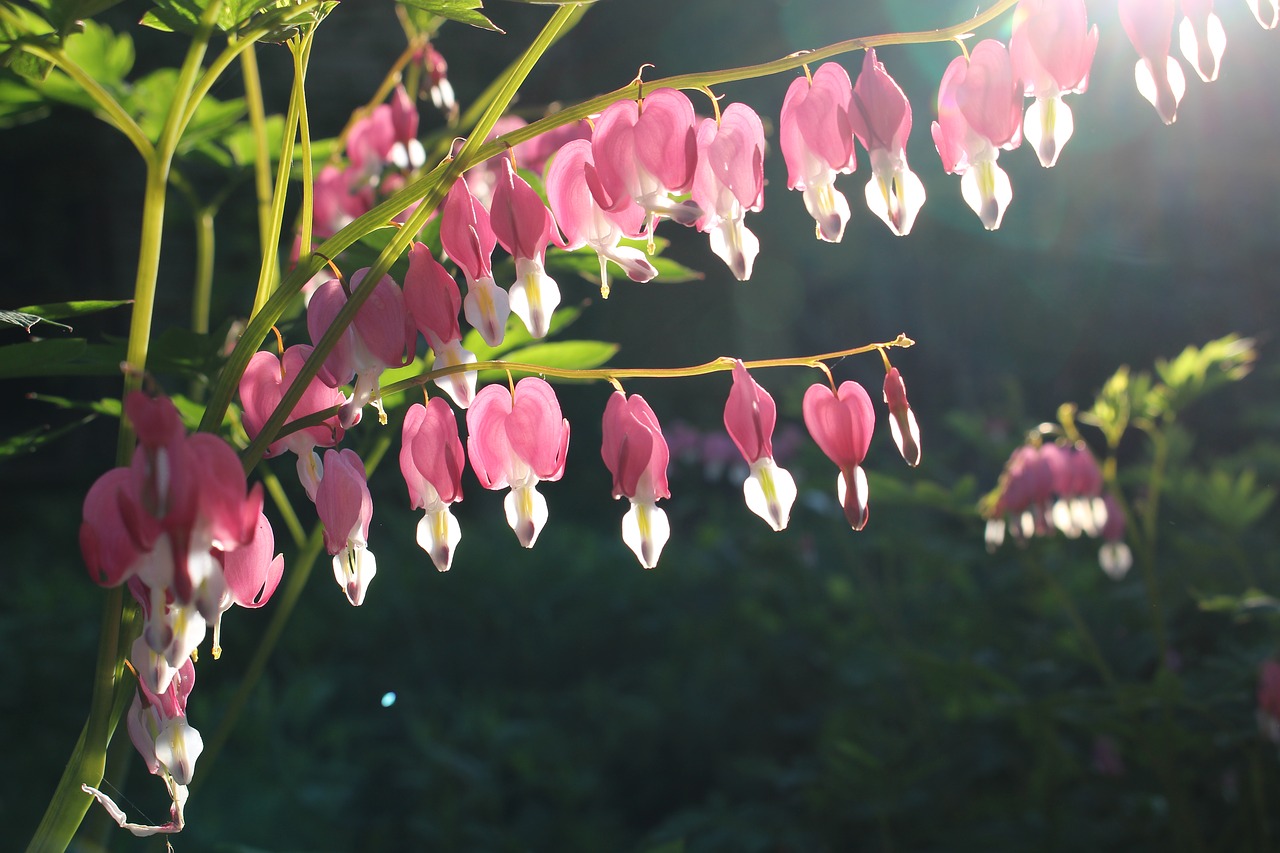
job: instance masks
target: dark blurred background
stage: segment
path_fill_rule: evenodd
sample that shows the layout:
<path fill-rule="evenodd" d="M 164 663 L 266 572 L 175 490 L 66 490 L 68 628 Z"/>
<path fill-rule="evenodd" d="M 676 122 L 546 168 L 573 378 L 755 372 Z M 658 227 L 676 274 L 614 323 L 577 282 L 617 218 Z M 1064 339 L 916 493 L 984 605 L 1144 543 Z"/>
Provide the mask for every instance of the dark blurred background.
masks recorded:
<path fill-rule="evenodd" d="M 1138 765 L 1118 775 L 1097 770 L 1096 747 L 1107 703 L 1060 610 L 1024 572 L 1024 555 L 985 555 L 974 505 L 1022 434 L 1070 400 L 1086 405 L 1109 374 L 1235 331 L 1260 338 L 1258 374 L 1189 413 L 1193 461 L 1231 460 L 1254 446 L 1263 483 L 1274 483 L 1276 281 L 1280 50 L 1238 1 L 1219 9 L 1229 40 L 1219 82 L 1191 80 L 1175 126 L 1165 128 L 1133 86 L 1133 53 L 1110 2 L 1089 4 L 1102 35 L 1087 94 L 1069 96 L 1077 133 L 1050 171 L 1026 147 L 1000 155 L 1015 192 L 1001 230 L 987 234 L 960 198 L 959 178 L 942 173 L 929 133 L 938 80 L 957 49 L 950 44 L 884 48 L 878 55 L 909 96 L 916 120 L 907 153 L 929 196 L 910 237 L 895 238 L 862 204 L 868 164 L 838 182 L 854 212 L 841 245 L 820 244 L 776 149 L 776 117 L 791 74 L 715 88 L 758 109 L 770 133 L 765 210 L 747 219 L 763 245 L 750 283 L 735 282 L 698 234 L 663 224 L 672 256 L 706 274 L 701 282 L 618 284 L 606 303 L 587 281 L 560 280 L 566 303 L 591 303 L 569 336 L 618 341 L 617 365 L 677 366 L 725 355 L 755 358 L 825 352 L 908 333 L 919 345 L 895 354 L 923 432 L 924 464 L 907 472 L 883 428 L 871 443 L 871 525 L 853 535 L 834 504 L 834 473 L 811 445 L 787 459 L 803 491 L 787 532 L 773 535 L 741 506 L 740 476 L 695 459 L 672 460 L 671 539 L 658 570 L 643 572 L 622 544 L 597 439 L 607 387 L 566 386 L 560 395 L 574 430 L 565 480 L 544 487 L 552 517 L 533 552 L 522 552 L 501 518 L 501 499 L 466 475 L 462 542 L 451 573 L 438 575 L 417 547 L 393 452 L 373 479 L 376 512 L 370 545 L 381 567 L 363 609 L 349 608 L 320 564 L 234 736 L 191 801 L 176 850 L 757 850 L 1166 849 L 1170 804 Z M 1 460 L 11 593 L 0 607 L 0 640 L 8 650 L 0 706 L 10 734 L 0 800 L 0 838 L 29 838 L 86 711 L 101 595 L 84 577 L 76 544 L 81 496 L 112 458 L 116 423 L 101 418 L 38 454 Z M 529 78 L 517 106 L 532 113 L 621 86 L 648 62 L 647 78 L 761 62 L 846 37 L 949 25 L 973 12 L 972 4 L 779 0 L 602 0 Z M 103 124 L 68 107 L 0 132 L 0 156 L 9 166 L 0 214 L 4 306 L 131 294 L 143 172 L 130 146 Z M 1275 755 L 1252 743 L 1252 668 L 1275 640 L 1261 625 L 1209 625 L 1184 601 L 1185 657 L 1208 659 L 1223 728 L 1194 731 L 1227 752 L 1181 766 L 1207 825 L 1233 826 L 1243 778 L 1275 802 Z M 373 90 L 405 42 L 390 3 L 349 0 L 319 30 L 308 85 L 312 134 L 332 137 Z M 1037 556 L 1062 572 L 1119 668 L 1145 678 L 1153 663 L 1134 577 L 1116 586 L 1098 572 L 1092 543 L 1068 543 Z M 548 9 L 494 0 L 488 11 L 507 36 L 447 25 L 437 42 L 463 106 L 533 37 Z M 246 313 L 258 267 L 251 181 L 242 181 L 219 214 L 214 323 Z M 190 719 L 211 734 L 271 612 L 230 612 L 221 662 L 202 661 Z M 718 431 L 728 383 L 723 374 L 691 381 L 631 383 L 665 422 Z M 24 398 L 31 391 L 90 400 L 118 393 L 118 379 L 4 381 L 7 435 L 77 417 Z M 171 195 L 157 326 L 186 324 L 193 252 L 183 200 Z M 135 762 L 115 762 L 130 814 L 164 815 L 161 787 Z M 778 400 L 780 423 L 799 424 L 799 397 L 817 376 L 789 369 L 757 376 Z M 286 49 L 260 50 L 269 112 L 284 112 L 292 67 Z M 138 73 L 176 60 L 183 40 L 134 27 Z M 132 842 L 93 813 L 84 849 L 162 850 L 163 841 Z M 834 365 L 835 378 L 861 380 L 877 399 L 882 367 L 874 355 Z M 1241 542 L 1261 577 L 1277 578 L 1274 533 Z M 76 323 L 77 336 L 125 336 L 123 310 Z M 146 6 L 127 2 L 102 20 L 124 29 Z M 239 97 L 240 78 L 230 72 L 214 96 Z M 1213 546 L 1179 555 L 1210 569 Z M 1265 815 L 1249 844 L 1277 838 Z M 439 115 L 422 104 L 424 132 L 439 127 Z M 980 35 L 1008 39 L 1008 19 Z M 292 461 L 270 463 L 289 481 Z M 861 55 L 840 59 L 855 76 Z"/>

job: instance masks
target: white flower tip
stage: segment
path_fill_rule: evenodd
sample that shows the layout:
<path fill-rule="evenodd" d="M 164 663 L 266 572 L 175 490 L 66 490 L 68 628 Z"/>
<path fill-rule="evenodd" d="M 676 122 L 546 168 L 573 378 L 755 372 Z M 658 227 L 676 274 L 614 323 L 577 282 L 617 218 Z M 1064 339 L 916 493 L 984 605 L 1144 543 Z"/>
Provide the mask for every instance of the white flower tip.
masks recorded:
<path fill-rule="evenodd" d="M 334 577 L 352 606 L 361 606 L 365 598 L 369 584 L 376 574 L 376 558 L 363 543 L 348 543 L 347 547 L 333 558 Z"/>
<path fill-rule="evenodd" d="M 1128 572 L 1132 566 L 1133 559 L 1132 554 L 1127 544 L 1122 541 L 1104 543 L 1101 547 L 1099 553 L 1100 566 L 1110 579 L 1117 581 L 1121 580 Z"/>
<path fill-rule="evenodd" d="M 460 526 L 446 505 L 441 504 L 437 510 L 428 510 L 417 526 L 416 542 L 428 554 L 439 571 L 444 572 L 450 570 L 452 558 L 461 537 Z"/>
<path fill-rule="evenodd" d="M 536 489 L 534 485 L 512 487 L 504 502 L 504 506 L 507 522 L 524 548 L 532 548 L 549 516 L 548 507 L 545 499 Z"/>
<path fill-rule="evenodd" d="M 859 466 L 855 466 L 853 470 L 854 478 L 854 488 L 851 492 L 847 486 L 845 475 L 843 471 L 839 473 L 837 483 L 837 491 L 838 499 L 853 530 L 860 531 L 864 528 L 869 519 L 869 489 L 865 471 Z"/>
<path fill-rule="evenodd" d="M 624 543 L 630 548 L 645 569 L 652 569 L 656 566 L 662 550 L 670 536 L 669 522 L 664 511 L 652 503 L 632 501 L 631 508 L 625 515 L 622 522 L 622 535 Z"/>
<path fill-rule="evenodd" d="M 776 531 L 781 531 L 787 527 L 790 511 L 797 496 L 797 489 L 793 477 L 770 458 L 765 457 L 752 464 L 750 474 L 744 482 L 744 497 L 748 509 L 768 523 Z"/>
<path fill-rule="evenodd" d="M 991 159 L 971 164 L 962 177 L 962 194 L 969 207 L 978 215 L 986 230 L 998 230 L 1006 209 L 1012 198 L 1012 190 L 1008 175 Z"/>

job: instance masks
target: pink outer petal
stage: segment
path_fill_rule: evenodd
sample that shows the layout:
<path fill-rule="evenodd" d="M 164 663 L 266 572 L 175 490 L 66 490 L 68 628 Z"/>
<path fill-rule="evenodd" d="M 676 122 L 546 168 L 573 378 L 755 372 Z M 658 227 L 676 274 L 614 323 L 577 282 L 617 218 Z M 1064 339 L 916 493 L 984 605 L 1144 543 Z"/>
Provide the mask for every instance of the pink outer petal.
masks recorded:
<path fill-rule="evenodd" d="M 784 99 L 780 119 L 780 144 L 788 170 L 788 188 L 805 189 L 809 178 L 805 163 L 810 155 L 836 172 L 852 172 L 856 166 L 852 131 L 849 121 L 848 106 L 852 88 L 847 72 L 837 63 L 827 62 L 814 73 L 812 83 L 803 78 L 793 81 Z"/>
<path fill-rule="evenodd" d="M 414 244 L 409 253 L 409 266 L 405 277 L 404 298 L 407 310 L 417 328 L 425 337 L 434 350 L 462 338 L 458 318 L 462 305 L 462 298 L 456 281 L 435 259 L 425 245 L 419 242 Z"/>
<path fill-rule="evenodd" d="M 1098 40 L 1097 26 L 1089 30 L 1084 0 L 1021 0 L 1015 12 L 1013 32 L 1009 46 L 1015 76 L 1024 83 L 1024 93 L 1029 96 L 1050 97 L 1066 92 L 1085 92 Z"/>
<path fill-rule="evenodd" d="M 697 162 L 695 131 L 696 116 L 688 96 L 678 90 L 663 87 L 645 96 L 635 126 L 635 151 L 637 160 L 672 193 L 686 192 L 691 186 Z"/>
<path fill-rule="evenodd" d="M 604 111 L 596 122 L 592 140 L 592 160 L 595 171 L 588 171 L 588 182 L 597 203 L 603 210 L 612 212 L 636 203 L 631 196 L 628 176 L 634 175 L 636 166 L 634 139 L 634 126 L 639 116 L 639 108 L 637 103 L 629 100 L 614 103 Z"/>
<path fill-rule="evenodd" d="M 874 50 L 868 50 L 865 55 L 862 70 L 853 89 L 849 104 L 849 122 L 854 133 L 867 151 L 884 150 L 897 154 L 904 151 L 912 123 L 910 104 L 901 89 L 877 59 Z"/>
<path fill-rule="evenodd" d="M 506 420 L 512 410 L 512 401 L 510 391 L 500 384 L 490 384 L 480 390 L 467 410 L 466 419 L 468 434 L 467 449 L 472 468 L 484 488 L 494 490 L 505 488 L 509 485 L 510 462 L 513 453 L 511 449 L 506 427 Z"/>
<path fill-rule="evenodd" d="M 211 537 L 225 552 L 250 543 L 254 537 L 263 502 L 262 485 L 256 482 L 246 496 L 246 480 L 239 457 L 233 448 L 222 438 L 209 433 L 195 433 L 187 439 L 189 451 L 199 466 L 199 511 L 208 527 Z"/>
<path fill-rule="evenodd" d="M 263 606 L 273 594 L 281 579 L 284 566 L 283 555 L 274 555 L 274 535 L 270 524 L 265 515 L 259 513 L 256 523 L 256 531 L 250 545 L 220 555 L 224 578 L 233 601 L 241 607 L 256 608 Z"/>
<path fill-rule="evenodd" d="M 139 554 L 124 527 L 121 517 L 120 494 L 132 487 L 133 479 L 130 469 L 121 467 L 112 469 L 97 479 L 86 495 L 83 507 L 83 519 L 79 535 L 80 546 L 86 566 L 93 581 L 104 587 L 116 586 L 128 579 Z"/>
<path fill-rule="evenodd" d="M 765 457 L 772 457 L 772 435 L 776 421 L 776 406 L 771 396 L 749 374 L 740 359 L 733 368 L 733 382 L 724 411 L 724 423 L 731 438 L 749 464 Z"/>
<path fill-rule="evenodd" d="M 547 172 L 545 185 L 549 204 L 555 220 L 565 237 L 564 243 L 557 242 L 562 248 L 575 249 L 591 243 L 601 242 L 614 243 L 619 233 L 633 237 L 640 236 L 646 218 L 644 209 L 633 203 L 612 214 L 606 214 L 596 201 L 587 177 L 588 170 L 595 174 L 590 140 L 576 139 L 566 144 L 555 156 Z"/>
<path fill-rule="evenodd" d="M 529 466 L 540 479 L 554 481 L 560 479 L 564 472 L 569 438 L 569 424 L 562 416 L 560 407 L 552 387 L 546 381 L 536 377 L 527 377 L 517 382 L 512 411 L 506 425 L 510 447 Z"/>
<path fill-rule="evenodd" d="M 726 188 L 744 211 L 759 210 L 763 207 L 763 167 L 764 137 L 763 126 L 757 114 L 744 104 L 735 103 L 728 106 L 723 113 L 719 125 L 712 119 L 706 119 L 698 127 L 699 162 L 692 190 L 693 199 L 703 211 L 703 218 L 699 221 L 700 229 L 707 230 L 703 225 L 711 215 L 727 216 L 717 200 L 720 196 L 720 187 Z"/>
<path fill-rule="evenodd" d="M 1009 53 L 1003 44 L 993 39 L 986 39 L 978 44 L 971 52 L 967 71 L 956 94 L 956 103 L 973 130 L 990 141 L 993 146 L 1013 148 L 1020 142 L 1020 134 L 1023 100 L 1021 89 L 1013 74 Z"/>
<path fill-rule="evenodd" d="M 644 399 L 638 395 L 628 397 L 621 392 L 614 392 L 606 406 L 603 423 L 602 457 L 613 476 L 613 496 L 617 498 L 625 496 L 633 500 L 650 501 L 670 497 L 667 475 L 669 450 L 655 414 Z"/>
<path fill-rule="evenodd" d="M 938 120 L 932 124 L 932 135 L 945 171 L 954 174 L 963 173 L 969 166 L 969 154 L 966 148 L 969 126 L 957 103 L 957 94 L 967 72 L 968 64 L 964 56 L 957 56 L 950 63 L 944 73 L 940 86 L 938 98 Z"/>
<path fill-rule="evenodd" d="M 390 276 L 383 276 L 357 313 L 352 324 L 355 334 L 368 352 L 385 367 L 403 366 L 406 362 L 406 354 L 409 349 L 409 322 L 401 290 Z M 352 273 L 350 286 L 353 292 L 362 284 L 367 268 Z"/>
<path fill-rule="evenodd" d="M 307 308 L 307 325 L 313 345 L 319 342 L 347 300 L 340 281 L 332 280 L 319 285 L 313 292 Z M 352 337 L 348 328 L 330 352 L 318 374 L 325 384 L 333 388 L 350 383 L 355 375 L 356 369 L 354 361 Z"/>
<path fill-rule="evenodd" d="M 256 438 L 264 424 L 278 405 L 286 388 L 290 385 L 314 348 L 306 345 L 296 345 L 285 351 L 282 372 L 281 361 L 272 353 L 264 351 L 255 353 L 241 378 L 239 392 L 243 409 L 243 425 L 250 438 Z M 265 455 L 269 457 L 277 455 L 287 449 L 302 453 L 315 446 L 332 446 L 342 438 L 343 432 L 336 416 L 324 423 L 286 436 L 272 443 Z M 291 421 L 343 404 L 344 398 L 340 392 L 327 386 L 317 377 L 313 377 L 287 421 Z"/>
<path fill-rule="evenodd" d="M 1119 0 L 1119 14 L 1123 28 L 1141 57 L 1150 60 L 1154 68 L 1163 68 L 1165 58 L 1169 55 L 1176 12 L 1175 0 Z"/>
<path fill-rule="evenodd" d="M 498 182 L 495 188 L 490 213 L 493 230 L 500 245 L 515 258 L 532 258 L 541 261 L 550 238 L 552 221 L 550 213 L 536 192 L 521 178 L 516 174 L 509 159 L 504 158 Z"/>
<path fill-rule="evenodd" d="M 140 444 L 154 449 L 182 439 L 185 432 L 179 413 L 169 398 L 162 396 L 152 397 L 140 391 L 132 391 L 126 398 L 124 406 L 126 416 L 132 424 Z"/>
<path fill-rule="evenodd" d="M 804 421 L 811 435 L 822 450 L 842 471 L 849 472 L 865 459 L 874 426 L 875 416 L 871 400 L 863 387 L 856 382 L 846 381 L 839 386 L 838 394 L 833 394 L 828 386 L 819 383 L 811 386 L 806 392 L 802 405 Z"/>
<path fill-rule="evenodd" d="M 441 219 L 441 241 L 445 252 L 464 272 L 470 281 L 492 276 L 491 258 L 496 242 L 488 212 L 471 193 L 466 181 L 460 178 L 447 195 L 442 206 Z"/>
<path fill-rule="evenodd" d="M 316 494 L 317 512 L 324 526 L 326 549 L 330 555 L 336 555 L 347 547 L 348 539 L 359 526 L 359 535 L 366 540 L 373 509 L 371 496 L 368 489 L 364 465 L 355 451 L 348 449 L 340 451 L 329 449 L 324 455 L 324 473 Z"/>
<path fill-rule="evenodd" d="M 426 405 L 415 404 L 407 411 L 403 428 L 400 466 L 408 488 L 412 509 L 426 508 L 429 501 L 425 484 L 429 484 L 439 499 L 446 504 L 462 500 L 461 478 L 465 457 L 459 436 L 456 418 L 448 404 L 441 397 L 431 399 Z"/>

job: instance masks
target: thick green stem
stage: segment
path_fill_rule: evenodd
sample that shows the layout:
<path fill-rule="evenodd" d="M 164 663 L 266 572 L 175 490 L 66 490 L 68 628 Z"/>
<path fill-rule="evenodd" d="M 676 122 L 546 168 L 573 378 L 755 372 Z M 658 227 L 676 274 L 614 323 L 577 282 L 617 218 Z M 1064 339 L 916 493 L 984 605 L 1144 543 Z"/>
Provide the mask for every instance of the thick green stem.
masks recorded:
<path fill-rule="evenodd" d="M 263 98 L 255 45 L 251 42 L 246 50 L 239 55 L 244 79 L 245 97 L 250 126 L 254 141 L 254 182 L 258 216 L 260 250 L 265 258 L 268 246 L 276 239 L 270 220 L 271 194 L 270 155 Z"/>
<path fill-rule="evenodd" d="M 196 265 L 192 307 L 192 330 L 198 334 L 208 334 L 210 326 L 211 300 L 214 265 L 215 228 L 214 228 L 215 216 L 214 209 L 203 207 L 195 211 L 196 241 Z"/>
<path fill-rule="evenodd" d="M 305 62 L 295 66 L 295 78 L 288 108 L 274 188 L 265 230 L 270 236 L 262 245 L 262 257 L 252 313 L 257 315 L 275 290 L 279 271 L 278 263 L 279 237 L 283 229 L 284 210 L 293 158 L 293 151 L 300 118 L 304 82 Z M 301 37 L 309 47 L 313 31 Z M 237 383 L 239 376 L 238 372 L 234 377 Z"/>
<path fill-rule="evenodd" d="M 299 256 L 310 254 L 312 249 L 314 182 L 314 172 L 305 87 L 305 78 L 312 42 L 309 36 L 304 38 L 300 45 L 291 45 L 295 71 L 295 91 L 298 96 L 298 128 L 303 178 L 302 183 L 302 200 L 299 251 Z"/>
<path fill-rule="evenodd" d="M 123 673 L 122 659 L 118 652 L 121 645 L 123 602 L 123 586 L 108 590 L 104 604 L 89 716 L 48 807 L 28 847 L 28 853 L 63 850 L 68 846 L 93 800 L 80 789 L 82 784 L 99 784 L 105 771 L 106 749 L 115 720 L 112 708 L 117 685 Z"/>

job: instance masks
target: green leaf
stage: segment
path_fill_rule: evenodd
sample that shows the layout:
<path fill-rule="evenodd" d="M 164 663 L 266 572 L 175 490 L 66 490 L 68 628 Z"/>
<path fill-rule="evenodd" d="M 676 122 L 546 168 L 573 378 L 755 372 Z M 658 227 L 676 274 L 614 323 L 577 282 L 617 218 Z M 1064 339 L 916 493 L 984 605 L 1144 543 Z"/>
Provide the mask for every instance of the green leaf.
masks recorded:
<path fill-rule="evenodd" d="M 1229 382 L 1241 379 L 1250 372 L 1257 357 L 1253 339 L 1231 335 L 1210 342 L 1199 348 L 1190 345 L 1171 361 L 1157 360 L 1155 367 L 1157 374 L 1166 387 L 1163 391 L 1168 407 L 1175 413 L 1200 396 Z"/>
<path fill-rule="evenodd" d="M 490 347 L 474 328 L 467 332 L 462 341 L 463 347 L 474 354 L 478 361 L 494 360 L 516 348 L 527 346 L 535 340 L 516 316 L 512 314 L 508 319 L 502 342 L 496 347 Z M 581 314 L 581 308 L 571 307 L 560 309 L 554 312 L 549 327 L 548 336 L 553 336 L 575 321 Z"/>
<path fill-rule="evenodd" d="M 44 318 L 34 314 L 17 311 L 0 310 L 0 322 L 23 327 L 29 333 L 32 328 Z M 71 331 L 71 327 L 66 325 L 48 321 L 53 325 Z"/>
<path fill-rule="evenodd" d="M 1221 594 L 1210 596 L 1200 596 L 1192 589 L 1192 594 L 1197 600 L 1197 604 L 1202 611 L 1232 614 L 1238 620 L 1244 620 L 1255 614 L 1270 615 L 1280 614 L 1280 601 L 1258 589 L 1250 589 L 1239 595 Z"/>
<path fill-rule="evenodd" d="M 541 343 L 511 351 L 504 356 L 504 360 L 554 368 L 581 369 L 595 368 L 608 362 L 618 350 L 618 345 L 610 342 L 586 340 Z M 506 371 L 498 370 L 480 371 L 480 381 L 497 381 L 506 375 Z M 512 370 L 512 376 L 538 375 L 538 370 L 524 371 Z"/>
<path fill-rule="evenodd" d="M 94 401 L 82 401 L 51 395 L 33 393 L 28 395 L 28 399 L 49 404 L 63 410 L 82 411 L 115 418 L 120 418 L 122 408 L 120 398 L 105 398 Z"/>
<path fill-rule="evenodd" d="M 0 347 L 0 378 L 66 375 L 110 375 L 119 373 L 123 347 L 106 345 L 90 345 L 83 339 L 33 341 Z"/>
<path fill-rule="evenodd" d="M 82 317 L 98 313 L 122 306 L 132 304 L 132 300 L 85 300 L 79 301 L 33 305 L 23 307 L 16 310 L 25 314 L 37 315 L 38 318 L 48 321 Z"/>
<path fill-rule="evenodd" d="M 44 81 L 48 76 L 52 67 L 47 61 L 33 57 L 18 46 L 23 42 L 37 42 L 56 50 L 60 41 L 56 34 L 52 33 L 50 23 L 28 9 L 10 4 L 5 5 L 14 17 L 0 18 L 0 46 L 5 48 L 0 54 L 0 68 L 7 68 L 21 77 L 36 83 Z"/>
<path fill-rule="evenodd" d="M 164 127 L 178 81 L 178 70 L 174 68 L 160 68 L 137 81 L 125 103 L 145 135 L 153 141 L 157 140 Z M 178 147 L 179 152 L 184 153 L 231 130 L 246 110 L 243 99 L 220 101 L 206 95 L 201 101 L 183 135 Z"/>
<path fill-rule="evenodd" d="M 438 16 L 502 34 L 504 32 L 496 26 L 484 15 L 477 11 L 483 7 L 482 0 L 396 0 L 403 5 L 425 11 Z"/>
<path fill-rule="evenodd" d="M 154 0 L 155 8 L 144 15 L 141 21 L 143 25 L 167 32 L 193 33 L 198 26 L 200 19 L 208 5 L 209 0 Z M 254 15 L 279 9 L 286 11 L 294 4 L 289 0 L 225 0 L 216 21 L 217 28 L 225 32 L 233 31 L 251 19 Z"/>
<path fill-rule="evenodd" d="M 0 79 L 0 128 L 9 127 L 28 122 L 41 117 L 47 110 L 47 106 L 42 95 L 19 77 L 12 75 L 2 75 Z"/>
<path fill-rule="evenodd" d="M 53 428 L 46 426 L 38 427 L 15 436 L 0 440 L 0 460 L 36 452 L 44 446 L 93 421 L 97 415 L 89 414 L 76 421 Z"/>
<path fill-rule="evenodd" d="M 65 39 L 64 48 L 67 55 L 99 83 L 110 90 L 119 87 L 133 67 L 135 58 L 134 42 L 127 33 L 115 34 L 109 27 L 90 21 L 85 21 L 83 31 L 70 35 Z"/>
<path fill-rule="evenodd" d="M 120 4 L 124 0 L 31 0 L 32 4 L 41 9 L 46 20 L 59 32 L 65 34 L 72 30 L 78 21 L 90 18 L 108 9 Z"/>

